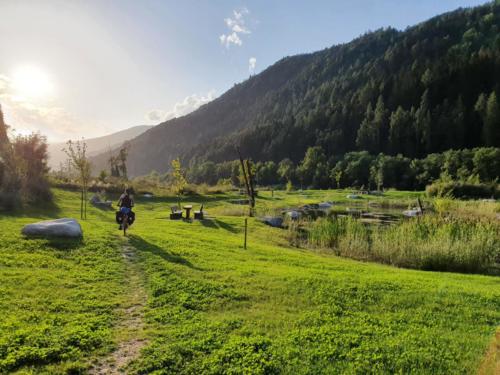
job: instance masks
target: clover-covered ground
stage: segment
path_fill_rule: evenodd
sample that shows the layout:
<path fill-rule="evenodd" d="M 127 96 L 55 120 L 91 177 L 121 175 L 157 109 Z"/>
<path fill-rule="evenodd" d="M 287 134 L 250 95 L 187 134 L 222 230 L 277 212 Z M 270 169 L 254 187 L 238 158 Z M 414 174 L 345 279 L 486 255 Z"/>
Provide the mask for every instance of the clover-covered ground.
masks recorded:
<path fill-rule="evenodd" d="M 130 230 L 127 246 L 133 246 L 147 296 L 143 317 L 145 346 L 126 368 L 129 373 L 186 374 L 212 373 L 295 374 L 341 373 L 476 373 L 500 322 L 500 278 L 488 276 L 415 271 L 339 258 L 326 253 L 289 247 L 285 231 L 268 227 L 253 219 L 249 219 L 248 249 L 243 249 L 243 217 L 226 215 L 242 208 L 226 202 L 238 196 L 222 194 L 185 199 L 196 206 L 202 202 L 212 219 L 200 222 L 171 221 L 166 219 L 173 198 L 137 199 L 137 221 Z M 127 260 L 122 256 L 123 240 L 114 222 L 114 212 L 89 209 L 88 219 L 82 222 L 85 238 L 78 242 L 23 239 L 19 232 L 23 224 L 51 217 L 78 217 L 79 201 L 77 192 L 55 190 L 55 207 L 25 211 L 23 215 L 1 215 L 0 221 L 0 372 L 41 373 L 86 373 L 97 362 L 115 352 L 124 336 L 120 322 L 136 283 L 130 283 Z M 262 210 L 284 205 L 340 199 L 346 192 L 317 191 L 298 194 L 266 193 L 257 202 Z M 404 199 L 414 196 L 410 193 L 393 192 L 383 199 Z"/>

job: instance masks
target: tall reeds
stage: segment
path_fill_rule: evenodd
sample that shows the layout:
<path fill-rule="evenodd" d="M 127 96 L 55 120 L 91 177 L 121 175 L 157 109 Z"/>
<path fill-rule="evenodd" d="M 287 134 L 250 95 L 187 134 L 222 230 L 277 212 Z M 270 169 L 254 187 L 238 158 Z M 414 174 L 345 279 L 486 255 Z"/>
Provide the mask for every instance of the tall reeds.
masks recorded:
<path fill-rule="evenodd" d="M 430 214 L 416 219 L 404 220 L 394 225 L 388 226 L 366 225 L 351 217 L 322 218 L 310 224 L 307 239 L 308 246 L 328 248 L 338 255 L 361 260 L 370 260 L 402 267 L 426 270 L 474 273 L 498 273 L 500 269 L 500 224 L 484 218 L 468 218 Z"/>

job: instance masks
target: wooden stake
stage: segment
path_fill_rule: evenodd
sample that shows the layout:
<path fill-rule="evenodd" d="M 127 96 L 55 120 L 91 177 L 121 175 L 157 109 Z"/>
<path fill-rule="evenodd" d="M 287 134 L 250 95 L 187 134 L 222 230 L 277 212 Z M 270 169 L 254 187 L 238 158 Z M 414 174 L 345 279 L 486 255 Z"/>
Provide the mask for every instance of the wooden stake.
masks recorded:
<path fill-rule="evenodd" d="M 244 247 L 245 251 L 247 248 L 247 232 L 248 222 L 247 224 L 248 219 L 246 218 L 245 218 L 244 235 Z"/>

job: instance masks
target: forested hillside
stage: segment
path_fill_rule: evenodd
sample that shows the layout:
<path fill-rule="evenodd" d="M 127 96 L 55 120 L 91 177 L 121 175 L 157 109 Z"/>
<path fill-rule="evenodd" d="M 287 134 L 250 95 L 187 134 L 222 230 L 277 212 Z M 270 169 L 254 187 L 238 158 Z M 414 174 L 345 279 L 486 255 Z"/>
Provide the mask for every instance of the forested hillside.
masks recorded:
<path fill-rule="evenodd" d="M 198 163 L 203 160 L 218 162 L 236 159 L 235 147 L 240 146 L 243 154 L 257 161 L 279 161 L 288 158 L 296 163 L 304 158 L 306 150 L 313 146 L 320 147 L 328 158 L 357 150 L 421 158 L 429 154 L 446 150 L 500 145 L 500 2 L 496 1 L 480 7 L 459 10 L 436 17 L 403 31 L 384 29 L 368 33 L 346 44 L 332 47 L 315 53 L 284 58 L 263 72 L 236 86 L 217 99 L 189 115 L 163 123 L 132 141 L 129 159 L 129 170 L 132 175 L 145 174 L 152 170 L 165 171 L 171 159 L 180 155 L 185 162 Z M 96 160 L 98 167 L 105 168 L 104 157 Z"/>

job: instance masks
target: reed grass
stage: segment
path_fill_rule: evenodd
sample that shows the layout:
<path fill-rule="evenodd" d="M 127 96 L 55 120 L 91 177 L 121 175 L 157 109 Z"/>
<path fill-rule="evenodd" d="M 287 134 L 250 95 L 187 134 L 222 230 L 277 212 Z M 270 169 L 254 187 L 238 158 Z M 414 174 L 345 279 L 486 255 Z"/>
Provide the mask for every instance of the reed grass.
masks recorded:
<path fill-rule="evenodd" d="M 346 217 L 319 219 L 310 225 L 307 240 L 309 245 L 315 247 L 330 248 L 338 255 L 361 260 L 370 260 L 406 268 L 426 270 L 472 273 L 498 273 L 500 260 L 500 224 L 485 218 L 467 218 L 459 216 L 442 216 L 438 214 L 430 214 L 417 219 L 405 220 L 391 226 L 367 226 L 354 218 Z"/>

